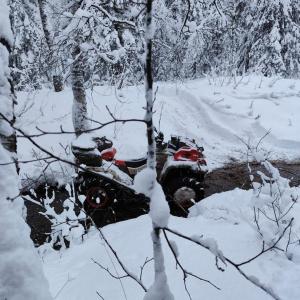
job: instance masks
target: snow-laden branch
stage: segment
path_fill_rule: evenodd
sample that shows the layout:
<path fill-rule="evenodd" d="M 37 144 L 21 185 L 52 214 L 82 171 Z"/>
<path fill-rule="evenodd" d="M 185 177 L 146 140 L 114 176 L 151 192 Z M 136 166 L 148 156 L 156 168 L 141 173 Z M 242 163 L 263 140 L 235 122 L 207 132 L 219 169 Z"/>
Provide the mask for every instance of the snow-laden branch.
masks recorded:
<path fill-rule="evenodd" d="M 251 262 L 252 261 L 262 255 L 268 251 L 275 249 L 276 246 L 278 242 L 277 240 L 273 245 L 273 246 L 265 250 L 267 251 L 262 251 L 258 254 L 253 257 L 253 258 L 241 263 L 236 263 L 234 262 L 230 259 L 222 254 L 221 256 L 224 261 L 232 266 L 245 278 L 253 284 L 264 291 L 274 299 L 277 300 L 281 300 L 281 297 L 276 294 L 271 287 L 270 287 L 259 281 L 259 279 L 254 276 L 250 275 L 248 275 L 239 267 L 241 266 Z M 204 242 L 200 240 L 202 239 L 187 236 L 175 230 L 168 228 L 161 228 L 162 230 L 167 231 L 179 237 L 190 241 L 191 242 L 196 244 L 206 249 L 215 255 L 220 255 L 218 254 L 222 253 L 219 249 L 214 247 L 212 248 L 210 243 Z M 284 232 L 281 237 L 282 238 L 287 230 L 291 225 L 293 223 L 289 223 L 284 231 Z"/>
<path fill-rule="evenodd" d="M 153 114 L 153 105 L 154 101 L 153 92 L 152 56 L 152 43 L 154 32 L 152 18 L 153 0 L 147 0 L 145 20 L 146 21 L 145 32 L 145 44 L 146 58 L 144 66 L 145 86 L 146 110 L 145 118 L 147 129 L 148 152 L 147 157 L 147 169 L 141 172 L 137 178 L 139 180 L 145 185 L 146 194 L 150 199 L 150 216 L 152 220 L 152 226 L 153 228 L 152 235 L 154 266 L 154 282 L 145 295 L 144 300 L 157 300 L 161 299 L 168 300 L 173 300 L 174 297 L 169 288 L 164 263 L 164 256 L 161 243 L 160 232 L 160 226 L 167 226 L 170 213 L 169 207 L 164 194 L 162 188 L 157 181 L 156 166 L 156 145 L 154 137 Z"/>
<path fill-rule="evenodd" d="M 163 230 L 164 236 L 171 251 L 177 264 L 181 270 L 183 274 L 183 278 L 185 290 L 188 295 L 189 299 L 192 300 L 192 297 L 189 290 L 187 286 L 187 280 L 188 276 L 194 277 L 195 278 L 201 281 L 205 282 L 209 284 L 215 288 L 219 290 L 221 289 L 210 281 L 199 276 L 185 269 L 179 259 L 177 251 L 174 249 L 174 245 L 172 243 L 169 239 L 165 230 Z"/>

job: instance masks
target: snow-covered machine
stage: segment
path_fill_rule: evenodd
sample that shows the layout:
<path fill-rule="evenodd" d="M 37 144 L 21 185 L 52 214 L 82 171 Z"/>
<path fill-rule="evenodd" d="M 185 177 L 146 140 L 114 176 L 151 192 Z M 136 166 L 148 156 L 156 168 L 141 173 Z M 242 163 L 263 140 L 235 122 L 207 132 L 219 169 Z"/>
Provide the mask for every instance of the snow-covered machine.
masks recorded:
<path fill-rule="evenodd" d="M 147 212 L 149 199 L 143 195 L 135 192 L 133 185 L 133 181 L 136 174 L 147 166 L 147 158 L 143 157 L 139 159 L 131 160 L 123 160 L 115 158 L 117 150 L 113 147 L 113 143 L 105 137 L 101 138 L 92 138 L 87 142 L 85 139 L 75 140 L 72 145 L 72 150 L 78 166 L 78 175 L 75 181 L 76 189 L 79 195 L 84 195 L 83 204 L 85 210 L 93 217 L 96 223 L 98 218 L 102 218 L 110 212 L 112 218 L 116 208 L 120 210 L 124 209 L 128 210 L 136 204 L 142 208 L 144 212 Z M 206 162 L 203 153 L 204 149 L 198 146 L 195 141 L 185 138 L 174 136 L 166 143 L 164 141 L 164 136 L 160 131 L 156 136 L 157 178 L 165 192 L 166 198 L 169 203 L 172 215 L 186 216 L 189 208 L 196 202 L 200 201 L 204 196 L 204 182 L 206 171 Z"/>

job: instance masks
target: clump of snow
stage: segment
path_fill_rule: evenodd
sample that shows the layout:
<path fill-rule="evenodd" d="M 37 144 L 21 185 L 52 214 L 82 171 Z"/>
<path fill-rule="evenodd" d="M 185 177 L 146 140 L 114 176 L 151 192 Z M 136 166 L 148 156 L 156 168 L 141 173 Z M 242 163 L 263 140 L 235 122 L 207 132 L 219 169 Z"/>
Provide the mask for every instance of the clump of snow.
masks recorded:
<path fill-rule="evenodd" d="M 87 133 L 80 134 L 77 138 L 72 141 L 72 146 L 73 146 L 84 149 L 95 149 L 97 146 L 96 142 L 92 139 L 95 137 L 91 134 Z"/>
<path fill-rule="evenodd" d="M 51 228 L 52 228 L 50 247 L 56 246 L 60 246 L 62 250 L 66 248 L 65 240 L 69 241 L 69 246 L 82 243 L 83 239 L 83 236 L 85 232 L 84 228 L 80 222 L 80 220 L 85 220 L 86 216 L 82 209 L 78 216 L 75 212 L 75 199 L 69 198 L 64 201 L 63 206 L 64 210 L 60 213 L 57 213 L 54 208 L 52 204 L 55 198 L 55 191 L 50 199 L 47 192 L 44 201 L 44 207 L 46 210 L 44 214 L 48 217 L 52 224 Z M 67 185 L 66 188 L 71 196 L 71 188 Z"/>
<path fill-rule="evenodd" d="M 173 300 L 174 297 L 170 290 L 166 273 L 165 265 L 164 256 L 162 248 L 161 240 L 158 234 L 154 229 L 152 232 L 153 252 L 155 277 L 154 282 L 148 290 L 145 295 L 143 299 L 146 300 Z"/>
<path fill-rule="evenodd" d="M 0 112 L 9 120 L 13 120 L 12 104 L 10 85 L 7 78 L 10 78 L 9 59 L 9 53 L 7 47 L 13 42 L 12 35 L 10 25 L 9 16 L 9 12 L 8 7 L 6 1 L 0 3 L 0 41 L 1 39 L 0 48 Z M 9 136 L 13 134 L 13 131 L 8 122 L 4 121 L 0 117 L 0 136 Z"/>
<path fill-rule="evenodd" d="M 122 171 L 115 165 L 110 162 L 103 160 L 102 163 L 102 165 L 100 169 L 102 175 L 111 174 L 113 178 L 127 185 L 131 186 L 133 183 L 133 179 L 126 173 Z M 94 170 L 97 172 L 97 169 Z"/>
<path fill-rule="evenodd" d="M 224 257 L 223 252 L 219 249 L 218 244 L 216 240 L 212 238 L 203 238 L 203 236 L 193 236 L 192 238 L 197 241 L 204 247 L 210 251 L 214 256 L 218 258 L 225 264 L 226 264 L 226 261 Z"/>
<path fill-rule="evenodd" d="M 140 172 L 135 176 L 134 181 L 134 188 L 138 193 L 142 193 L 146 195 L 147 197 L 151 198 L 153 192 L 154 186 L 156 179 L 156 172 L 153 170 L 149 168 L 146 168 Z"/>
<path fill-rule="evenodd" d="M 156 171 L 149 168 L 146 168 L 140 172 L 135 176 L 134 183 L 134 188 L 138 193 L 142 193 L 146 195 L 146 196 L 150 198 L 150 210 L 149 214 L 152 220 L 156 227 L 166 227 L 168 223 L 168 220 L 170 216 L 170 209 L 165 197 L 163 190 L 161 186 L 156 179 Z"/>

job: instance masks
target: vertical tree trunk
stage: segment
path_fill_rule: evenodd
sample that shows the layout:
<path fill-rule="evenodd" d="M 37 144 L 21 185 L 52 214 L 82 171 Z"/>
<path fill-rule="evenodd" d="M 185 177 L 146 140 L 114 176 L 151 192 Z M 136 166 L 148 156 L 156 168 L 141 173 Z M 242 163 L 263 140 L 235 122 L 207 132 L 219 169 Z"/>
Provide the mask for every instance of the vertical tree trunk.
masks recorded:
<path fill-rule="evenodd" d="M 3 82 L 0 87 L 0 104 L 5 110 L 0 112 L 14 125 L 15 119 L 14 111 L 15 99 L 15 95 L 11 78 L 10 74 L 10 70 L 8 66 L 9 62 L 8 58 L 11 51 L 11 45 L 8 37 L 4 36 L 0 36 L 0 64 L 2 64 L 0 67 L 0 82 L 4 81 Z M 16 158 L 17 145 L 16 136 L 15 132 L 9 124 L 0 118 L 0 141 L 4 148 L 9 151 L 14 159 Z"/>
<path fill-rule="evenodd" d="M 152 0 L 148 0 L 147 3 L 146 26 L 146 50 L 145 48 L 146 54 L 146 60 L 144 69 L 145 77 L 145 86 L 146 108 L 146 116 L 145 118 L 147 126 L 148 153 L 148 160 L 147 162 L 148 168 L 155 170 L 156 164 L 156 157 L 155 152 L 156 148 L 154 136 L 153 117 L 153 85 L 152 62 L 152 39 L 151 35 L 152 27 Z"/>
<path fill-rule="evenodd" d="M 54 54 L 53 44 L 53 40 L 49 29 L 48 18 L 46 8 L 46 0 L 38 0 L 38 4 L 40 13 L 41 21 L 44 34 L 47 45 L 48 46 L 50 55 L 53 56 Z M 63 79 L 61 75 L 59 75 L 59 70 L 58 64 L 56 60 L 56 58 L 54 58 L 54 64 L 55 65 L 51 66 L 52 71 L 51 74 L 54 88 L 55 92 L 59 92 L 63 90 Z"/>
<path fill-rule="evenodd" d="M 77 45 L 72 53 L 74 61 L 72 65 L 71 76 L 72 87 L 73 95 L 73 116 L 72 114 L 73 121 L 73 125 L 77 137 L 84 132 L 89 129 L 89 123 L 88 119 L 87 106 L 86 95 L 84 85 L 84 63 L 82 55 L 80 53 L 80 49 Z"/>
<path fill-rule="evenodd" d="M 147 0 L 146 7 L 146 19 L 145 42 L 146 59 L 144 68 L 145 76 L 145 87 L 146 109 L 146 114 L 145 118 L 147 129 L 148 150 L 147 165 L 153 175 L 150 184 L 150 195 L 151 193 L 150 202 L 150 214 L 152 217 L 152 223 L 153 229 L 152 233 L 153 253 L 155 277 L 153 284 L 145 295 L 144 300 L 173 300 L 174 298 L 169 289 L 164 263 L 164 257 L 161 242 L 160 232 L 161 232 L 160 226 L 164 226 L 155 222 L 155 214 L 160 214 L 160 212 L 156 211 L 151 212 L 158 201 L 165 201 L 162 189 L 161 190 L 162 195 L 156 191 L 158 189 L 158 185 L 156 178 L 156 145 L 154 137 L 153 114 L 153 84 L 152 61 L 152 42 L 154 31 L 152 27 L 152 5 L 153 0 Z M 154 197 L 161 197 L 161 199 L 154 199 Z M 168 220 L 168 214 L 164 217 Z M 162 207 L 159 204 L 159 209 Z M 164 221 L 167 225 L 167 220 Z"/>
<path fill-rule="evenodd" d="M 77 137 L 84 132 L 89 129 L 89 125 L 87 107 L 87 103 L 85 90 L 84 85 L 84 60 L 80 49 L 79 42 L 75 41 L 76 44 L 72 50 L 73 63 L 71 69 L 71 80 L 73 95 L 73 113 L 72 117 L 74 129 Z M 76 11 L 80 8 L 82 1 L 75 1 L 71 8 L 71 13 L 75 16 Z"/>

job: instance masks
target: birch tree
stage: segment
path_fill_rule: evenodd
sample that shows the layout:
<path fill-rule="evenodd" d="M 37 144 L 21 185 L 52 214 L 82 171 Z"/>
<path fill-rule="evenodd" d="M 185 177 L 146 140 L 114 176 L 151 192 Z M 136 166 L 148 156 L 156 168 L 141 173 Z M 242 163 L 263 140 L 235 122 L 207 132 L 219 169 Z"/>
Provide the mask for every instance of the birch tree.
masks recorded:
<path fill-rule="evenodd" d="M 156 146 L 154 137 L 153 114 L 153 86 L 152 63 L 152 54 L 154 29 L 152 20 L 153 2 L 152 0 L 147 0 L 146 7 L 146 13 L 145 20 L 146 24 L 145 33 L 145 49 L 146 53 L 145 68 L 145 87 L 146 109 L 146 114 L 145 118 L 147 129 L 148 153 L 147 164 L 147 168 L 145 172 L 142 172 L 138 180 L 144 177 L 147 177 L 146 188 L 146 193 L 150 199 L 150 215 L 152 219 L 152 223 L 153 227 L 152 236 L 155 278 L 154 282 L 145 295 L 144 300 L 173 300 L 174 297 L 170 290 L 168 285 L 164 262 L 164 256 L 160 237 L 161 231 L 161 227 L 167 226 L 170 213 L 168 205 L 163 192 L 162 188 L 157 181 L 156 166 Z"/>
<path fill-rule="evenodd" d="M 86 94 L 84 84 L 84 59 L 83 54 L 80 48 L 80 45 L 83 40 L 84 36 L 81 30 L 77 31 L 76 29 L 74 39 L 74 44 L 71 50 L 73 61 L 71 68 L 71 82 L 73 94 L 73 112 L 72 117 L 74 129 L 78 137 L 82 132 L 89 130 Z M 75 2 L 71 8 L 72 13 L 74 18 L 73 22 L 78 22 L 77 26 L 80 30 L 81 17 L 80 19 L 79 10 L 83 1 L 78 1 L 80 2 Z M 73 29 L 71 25 L 71 29 Z"/>

